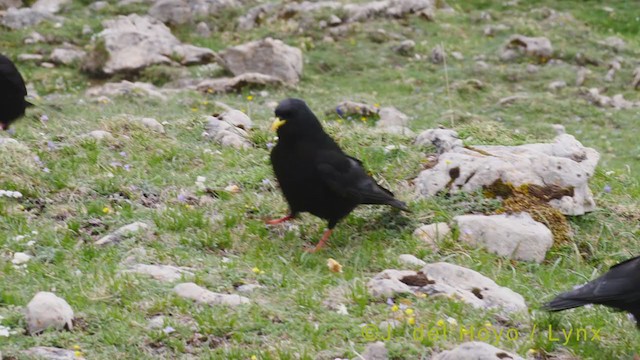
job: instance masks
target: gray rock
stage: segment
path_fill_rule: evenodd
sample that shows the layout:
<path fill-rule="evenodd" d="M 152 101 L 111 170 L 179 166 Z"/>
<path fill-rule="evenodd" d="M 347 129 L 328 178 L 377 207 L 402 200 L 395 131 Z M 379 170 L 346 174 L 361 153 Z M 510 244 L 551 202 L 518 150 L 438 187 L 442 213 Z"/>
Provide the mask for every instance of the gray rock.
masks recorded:
<path fill-rule="evenodd" d="M 612 97 L 600 94 L 599 88 L 590 88 L 585 94 L 586 99 L 593 104 L 600 107 L 608 107 L 616 109 L 628 109 L 638 107 L 640 107 L 640 101 L 631 101 L 624 99 L 623 94 L 617 94 Z"/>
<path fill-rule="evenodd" d="M 421 226 L 414 231 L 413 235 L 424 242 L 426 244 L 434 251 L 438 249 L 438 243 L 450 234 L 451 230 L 447 223 L 441 222 L 442 223 L 427 224 Z"/>
<path fill-rule="evenodd" d="M 160 133 L 165 133 L 164 126 L 159 122 L 155 119 L 151 118 L 141 118 L 133 117 L 129 119 L 139 123 L 145 127 L 153 131 Z"/>
<path fill-rule="evenodd" d="M 187 1 L 179 0 L 160 0 L 155 2 L 149 11 L 149 15 L 167 24 L 176 25 L 184 24 L 190 22 L 194 15 L 190 6 Z"/>
<path fill-rule="evenodd" d="M 303 66 L 303 62 L 302 53 L 300 49 L 286 45 L 282 41 L 269 38 L 251 42 L 229 48 L 220 53 L 220 64 L 236 75 L 247 73 L 258 73 L 271 76 L 282 80 L 284 83 L 293 85 L 299 81 L 302 74 Z"/>
<path fill-rule="evenodd" d="M 64 328 L 71 330 L 73 325 L 72 322 L 74 315 L 73 311 L 67 302 L 63 299 L 50 292 L 38 292 L 27 305 L 25 314 L 26 318 L 28 332 L 33 335 L 41 332 L 48 328 L 60 329 Z"/>
<path fill-rule="evenodd" d="M 238 30 L 251 30 L 264 20 L 268 15 L 281 5 L 274 3 L 266 3 L 254 7 L 250 9 L 243 15 L 238 18 L 237 22 L 237 26 Z"/>
<path fill-rule="evenodd" d="M 53 63 L 57 64 L 70 65 L 74 63 L 82 60 L 86 56 L 86 52 L 82 50 L 72 46 L 63 47 L 54 49 L 50 55 L 50 59 Z"/>
<path fill-rule="evenodd" d="M 549 59 L 553 54 L 553 50 L 550 40 L 544 37 L 529 37 L 521 35 L 512 35 L 503 49 L 503 54 L 508 51 L 515 49 L 524 52 L 526 55 L 539 58 Z"/>
<path fill-rule="evenodd" d="M 614 81 L 614 77 L 617 71 L 621 69 L 621 64 L 619 60 L 615 59 L 614 59 L 607 64 L 608 68 L 608 71 L 604 79 L 607 82 L 612 82 Z"/>
<path fill-rule="evenodd" d="M 395 294 L 412 293 L 411 287 L 399 280 L 406 276 L 415 275 L 416 271 L 388 269 L 378 274 L 367 283 L 369 293 L 374 297 L 378 298 L 395 296 Z"/>
<path fill-rule="evenodd" d="M 211 36 L 211 31 L 207 23 L 203 22 L 199 22 L 196 27 L 196 32 L 199 36 L 203 37 L 207 37 Z"/>
<path fill-rule="evenodd" d="M 224 146 L 230 146 L 239 149 L 246 149 L 252 147 L 247 130 L 251 129 L 251 120 L 243 113 L 237 110 L 225 111 L 217 117 L 213 116 L 208 116 L 205 137 L 219 143 Z"/>
<path fill-rule="evenodd" d="M 193 283 L 182 283 L 174 286 L 174 291 L 178 296 L 195 301 L 197 303 L 211 305 L 223 305 L 236 306 L 250 303 L 249 299 L 245 297 L 233 294 L 223 294 L 212 292 Z"/>
<path fill-rule="evenodd" d="M 411 137 L 416 135 L 408 128 L 409 117 L 394 107 L 382 107 L 378 113 L 380 118 L 376 124 L 377 128 L 386 132 L 391 133 L 408 136 Z"/>
<path fill-rule="evenodd" d="M 18 56 L 18 61 L 23 62 L 28 62 L 32 61 L 35 62 L 39 62 L 43 60 L 44 58 L 42 55 L 38 54 L 28 54 L 24 53 L 19 55 Z"/>
<path fill-rule="evenodd" d="M 156 280 L 164 282 L 173 282 L 179 280 L 184 276 L 193 276 L 194 274 L 186 269 L 169 265 L 156 265 L 138 264 L 134 264 L 131 268 L 124 271 L 125 272 L 136 273 L 150 276 Z"/>
<path fill-rule="evenodd" d="M 258 289 L 264 288 L 262 287 L 264 286 L 257 284 L 244 284 L 236 288 L 236 290 L 239 292 L 244 293 L 250 293 Z"/>
<path fill-rule="evenodd" d="M 18 9 L 14 8 L 9 8 L 3 17 L 2 16 L 1 24 L 11 29 L 20 29 L 37 25 L 43 21 L 47 20 L 51 21 L 57 19 L 50 13 L 36 10 L 29 8 L 22 8 Z"/>
<path fill-rule="evenodd" d="M 134 96 L 144 96 L 156 98 L 160 100 L 166 100 L 166 96 L 164 95 L 164 91 L 154 86 L 153 84 L 141 82 L 132 82 L 124 80 L 118 83 L 109 82 L 102 85 L 89 88 L 85 93 L 86 96 L 93 97 L 108 96 L 106 97 L 123 96 L 131 97 Z"/>
<path fill-rule="evenodd" d="M 0 0 L 0 10 L 5 10 L 11 8 L 19 8 L 23 6 L 22 0 Z"/>
<path fill-rule="evenodd" d="M 107 1 L 94 1 L 89 7 L 90 10 L 95 11 L 100 11 L 106 8 L 109 4 Z"/>
<path fill-rule="evenodd" d="M 428 129 L 419 134 L 415 141 L 415 145 L 426 147 L 431 146 L 435 146 L 439 154 L 441 154 L 450 151 L 455 148 L 463 146 L 463 142 L 459 138 L 456 131 L 448 129 Z"/>
<path fill-rule="evenodd" d="M 640 88 L 640 67 L 638 67 L 634 70 L 633 75 L 632 86 L 635 90 L 639 90 L 637 89 Z"/>
<path fill-rule="evenodd" d="M 409 254 L 401 254 L 398 259 L 399 262 L 407 266 L 414 267 L 422 267 L 426 265 L 424 261 L 419 259 L 413 255 Z"/>
<path fill-rule="evenodd" d="M 514 146 L 474 146 L 468 148 L 457 146 L 440 154 L 436 165 L 421 172 L 416 181 L 417 194 L 427 198 L 443 190 L 447 190 L 451 193 L 463 191 L 468 192 L 490 186 L 499 180 L 504 183 L 510 183 L 517 187 L 526 184 L 547 188 L 550 184 L 563 189 L 573 188 L 573 196 L 566 195 L 556 199 L 552 199 L 547 202 L 566 215 L 580 215 L 595 209 L 595 203 L 587 182 L 593 175 L 600 156 L 596 150 L 585 147 L 571 135 L 563 134 L 555 138 L 553 143 L 543 143 Z M 452 169 L 459 169 L 453 172 L 457 175 L 453 180 L 451 173 Z"/>
<path fill-rule="evenodd" d="M 162 64 L 173 64 L 176 57 L 182 65 L 211 62 L 215 56 L 212 50 L 182 43 L 173 35 L 168 27 L 159 21 L 150 17 L 131 14 L 127 16 L 119 16 L 114 19 L 103 21 L 104 30 L 94 36 L 94 42 L 103 41 L 107 59 L 104 64 L 96 63 L 88 67 L 96 71 L 100 70 L 109 75 L 121 72 L 137 71 L 151 65 Z"/>
<path fill-rule="evenodd" d="M 157 315 L 159 316 L 155 316 L 148 321 L 147 326 L 148 329 L 160 329 L 164 327 L 165 319 L 165 317 L 161 315 Z"/>
<path fill-rule="evenodd" d="M 444 50 L 441 45 L 437 45 L 439 46 L 434 47 L 430 55 L 430 61 L 435 64 L 441 64 L 444 62 L 446 54 Z"/>
<path fill-rule="evenodd" d="M 555 81 L 551 82 L 548 86 L 548 89 L 552 91 L 556 91 L 566 87 L 567 85 L 568 84 L 564 81 L 560 81 Z"/>
<path fill-rule="evenodd" d="M 27 44 L 33 44 L 45 42 L 45 40 L 46 40 L 44 36 L 37 32 L 33 31 L 24 39 L 24 43 Z"/>
<path fill-rule="evenodd" d="M 40 359 L 53 360 L 83 360 L 86 359 L 82 356 L 76 356 L 75 351 L 59 348 L 54 347 L 36 346 L 23 351 L 23 354 Z"/>
<path fill-rule="evenodd" d="M 624 50 L 626 46 L 626 44 L 624 40 L 618 37 L 614 36 L 610 36 L 600 43 L 601 44 L 612 49 L 617 52 Z"/>
<path fill-rule="evenodd" d="M 401 42 L 397 45 L 393 47 L 393 50 L 397 53 L 401 55 L 407 56 L 411 55 L 414 51 L 416 46 L 415 41 L 411 40 L 408 39 Z"/>
<path fill-rule="evenodd" d="M 533 220 L 529 214 L 522 213 L 517 215 L 464 215 L 453 218 L 460 230 L 459 240 L 473 246 L 480 246 L 491 252 L 517 260 L 532 261 L 540 263 L 544 260 L 546 253 L 553 244 L 553 236 L 550 230 L 544 225 Z"/>
<path fill-rule="evenodd" d="M 99 141 L 104 140 L 113 140 L 114 138 L 112 134 L 110 132 L 101 130 L 95 130 L 79 137 L 82 138 L 92 138 Z"/>
<path fill-rule="evenodd" d="M 507 352 L 484 342 L 466 342 L 451 350 L 444 351 L 437 354 L 432 357 L 431 360 L 506 360 L 524 360 L 523 358 L 515 354 Z"/>
<path fill-rule="evenodd" d="M 62 8 L 71 2 L 71 0 L 38 0 L 30 7 L 34 10 L 52 14 L 58 13 Z"/>
<path fill-rule="evenodd" d="M 583 86 L 588 76 L 592 73 L 590 69 L 580 66 L 576 72 L 576 86 L 581 87 L 579 86 Z"/>
<path fill-rule="evenodd" d="M 116 243 L 123 240 L 126 237 L 131 236 L 143 231 L 150 229 L 149 225 L 143 222 L 135 222 L 128 225 L 123 226 L 112 233 L 103 237 L 94 243 L 97 245 L 103 245 Z"/>
<path fill-rule="evenodd" d="M 388 352 L 385 346 L 385 342 L 379 341 L 378 342 L 372 343 L 367 344 L 364 351 L 360 356 L 353 359 L 354 360 L 388 360 Z"/>
<path fill-rule="evenodd" d="M 235 91 L 249 85 L 268 85 L 279 86 L 285 83 L 279 78 L 270 75 L 266 75 L 259 73 L 246 73 L 230 78 L 220 78 L 204 80 L 197 84 L 196 88 L 200 91 L 210 93 L 218 93 Z"/>

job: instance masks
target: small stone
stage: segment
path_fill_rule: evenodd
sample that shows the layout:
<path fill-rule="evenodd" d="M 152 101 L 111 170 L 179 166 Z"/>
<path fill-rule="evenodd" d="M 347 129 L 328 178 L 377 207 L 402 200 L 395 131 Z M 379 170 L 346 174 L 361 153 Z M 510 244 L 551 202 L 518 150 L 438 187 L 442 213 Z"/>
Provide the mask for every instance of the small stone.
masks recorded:
<path fill-rule="evenodd" d="M 65 328 L 71 331 L 72 327 L 72 320 L 74 316 L 73 311 L 67 302 L 63 299 L 50 292 L 38 292 L 31 301 L 27 304 L 26 313 L 27 328 L 30 334 L 34 335 L 39 333 L 50 327 L 57 329 Z"/>
<path fill-rule="evenodd" d="M 548 85 L 548 89 L 552 91 L 556 91 L 561 89 L 567 86 L 567 83 L 564 81 L 554 81 Z"/>
<path fill-rule="evenodd" d="M 174 286 L 174 291 L 178 296 L 189 299 L 201 304 L 216 305 L 222 305 L 237 306 L 243 304 L 247 304 L 251 301 L 245 297 L 233 294 L 223 294 L 212 292 L 193 283 L 182 283 Z"/>
<path fill-rule="evenodd" d="M 207 37 L 211 36 L 211 31 L 208 25 L 204 22 L 199 22 L 196 26 L 196 32 L 199 36 L 203 37 Z"/>
<path fill-rule="evenodd" d="M 236 288 L 237 291 L 243 293 L 249 293 L 255 291 L 255 290 L 263 288 L 263 286 L 258 284 L 244 284 Z"/>
<path fill-rule="evenodd" d="M 164 327 L 165 320 L 165 316 L 160 315 L 152 317 L 148 322 L 147 325 L 148 330 L 149 329 L 158 329 Z"/>
<path fill-rule="evenodd" d="M 114 232 L 110 234 L 103 237 L 94 243 L 96 245 L 102 245 L 114 243 L 121 241 L 124 238 L 150 228 L 150 226 L 143 222 L 134 222 L 134 223 L 124 226 L 118 229 Z"/>
<path fill-rule="evenodd" d="M 419 259 L 413 255 L 409 254 L 403 254 L 398 257 L 399 262 L 405 265 L 413 267 L 422 267 L 426 265 L 426 261 L 425 263 L 424 261 Z"/>
<path fill-rule="evenodd" d="M 24 354 L 38 359 L 55 360 L 84 360 L 84 357 L 76 353 L 76 351 L 53 347 L 37 346 L 38 347 L 33 347 L 23 351 Z"/>
<path fill-rule="evenodd" d="M 352 360 L 388 360 L 388 352 L 385 346 L 385 342 L 379 341 L 378 342 L 367 344 L 364 351 L 361 356 L 362 357 L 357 357 Z"/>
<path fill-rule="evenodd" d="M 55 67 L 55 64 L 48 62 L 44 62 L 40 63 L 40 66 L 44 68 L 51 69 Z"/>
<path fill-rule="evenodd" d="M 150 118 L 135 118 L 135 120 L 139 122 L 139 123 L 152 130 L 159 133 L 165 133 L 164 126 L 157 121 L 156 119 Z"/>
<path fill-rule="evenodd" d="M 38 54 L 25 54 L 27 53 L 18 55 L 18 61 L 23 62 L 33 61 L 36 62 L 42 61 L 44 58 L 42 55 Z"/>
<path fill-rule="evenodd" d="M 167 265 L 155 265 L 139 264 L 135 264 L 129 269 L 125 271 L 135 273 L 142 274 L 150 276 L 156 280 L 164 282 L 173 282 L 179 280 L 184 276 L 193 276 L 194 274 L 181 268 L 173 266 Z"/>
<path fill-rule="evenodd" d="M 16 252 L 13 257 L 12 262 L 15 265 L 19 265 L 27 263 L 32 257 L 32 256 L 25 253 L 20 252 Z"/>
<path fill-rule="evenodd" d="M 454 52 L 451 52 L 451 56 L 455 59 L 460 61 L 464 60 L 464 55 L 460 52 L 456 51 L 452 51 Z"/>
<path fill-rule="evenodd" d="M 511 360 L 525 360 L 517 355 L 505 351 L 495 347 L 495 346 L 482 342 L 475 341 L 473 342 L 467 342 L 460 345 L 451 350 L 441 352 L 432 357 L 431 360 L 465 360 L 469 359 L 488 360 L 498 360 L 502 359 Z"/>

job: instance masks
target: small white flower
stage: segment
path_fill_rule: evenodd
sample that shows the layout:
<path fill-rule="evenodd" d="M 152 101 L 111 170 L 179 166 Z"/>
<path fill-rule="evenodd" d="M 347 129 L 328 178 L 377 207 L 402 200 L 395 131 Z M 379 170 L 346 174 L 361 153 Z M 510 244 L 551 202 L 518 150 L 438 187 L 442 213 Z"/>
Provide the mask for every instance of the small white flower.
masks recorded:
<path fill-rule="evenodd" d="M 172 333 L 176 331 L 175 330 L 173 327 L 169 326 L 168 326 L 164 328 L 163 331 L 167 335 Z"/>
<path fill-rule="evenodd" d="M 449 324 L 454 325 L 454 326 L 458 324 L 457 320 L 455 318 L 449 317 L 446 320 Z"/>
<path fill-rule="evenodd" d="M 11 328 L 0 325 L 0 336 L 5 337 L 9 337 L 10 333 L 10 329 Z"/>
<path fill-rule="evenodd" d="M 204 183 L 206 181 L 206 177 L 202 176 L 197 176 L 196 183 Z"/>
<path fill-rule="evenodd" d="M 27 242 L 26 245 L 29 246 L 33 246 L 35 243 L 35 241 L 33 240 L 31 240 Z"/>
<path fill-rule="evenodd" d="M 17 241 L 21 241 L 27 237 L 24 235 L 16 235 L 18 236 L 14 237 L 14 240 Z"/>

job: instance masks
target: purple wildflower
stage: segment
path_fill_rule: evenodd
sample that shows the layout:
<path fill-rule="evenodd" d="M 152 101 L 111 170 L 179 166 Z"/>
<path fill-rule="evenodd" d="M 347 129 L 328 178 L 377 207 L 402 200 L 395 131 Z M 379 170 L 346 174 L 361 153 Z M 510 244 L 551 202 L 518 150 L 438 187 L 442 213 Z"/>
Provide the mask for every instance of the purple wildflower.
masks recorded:
<path fill-rule="evenodd" d="M 119 153 L 120 156 L 125 157 L 127 156 L 127 153 L 123 151 Z"/>
<path fill-rule="evenodd" d="M 606 193 L 610 193 L 612 189 L 610 185 L 606 184 L 603 189 L 604 192 Z"/>
<path fill-rule="evenodd" d="M 181 194 L 180 193 L 177 197 L 178 201 L 181 202 L 186 202 L 186 198 L 185 195 Z"/>
<path fill-rule="evenodd" d="M 386 300 L 387 305 L 392 306 L 394 305 L 394 302 L 392 298 L 387 298 L 387 302 Z"/>
<path fill-rule="evenodd" d="M 46 122 L 50 119 L 49 118 L 46 114 L 42 114 L 40 117 L 40 121 L 45 122 Z"/>

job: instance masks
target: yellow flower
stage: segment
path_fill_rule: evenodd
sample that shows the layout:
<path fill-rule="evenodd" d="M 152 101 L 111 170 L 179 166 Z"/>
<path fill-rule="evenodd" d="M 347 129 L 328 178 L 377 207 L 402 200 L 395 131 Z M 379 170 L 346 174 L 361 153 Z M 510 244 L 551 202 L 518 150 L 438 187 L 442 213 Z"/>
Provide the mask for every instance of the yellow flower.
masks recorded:
<path fill-rule="evenodd" d="M 251 358 L 251 360 L 257 360 L 257 356 L 256 355 L 252 355 Z"/>
<path fill-rule="evenodd" d="M 407 323 L 410 325 L 415 325 L 415 319 L 414 317 L 410 317 L 407 319 Z"/>
<path fill-rule="evenodd" d="M 191 109 L 192 112 L 197 112 L 198 110 L 198 108 L 194 107 L 192 108 Z"/>
<path fill-rule="evenodd" d="M 82 348 L 78 345 L 74 345 L 73 348 L 75 350 L 79 350 Z"/>
<path fill-rule="evenodd" d="M 443 327 L 445 324 L 444 320 L 441 319 L 437 321 L 437 325 L 441 327 Z"/>
<path fill-rule="evenodd" d="M 405 314 L 409 316 L 413 315 L 414 314 L 414 310 L 409 308 L 405 310 Z"/>
<path fill-rule="evenodd" d="M 377 108 L 381 107 L 380 106 L 380 104 L 378 103 L 374 103 L 373 106 Z"/>
<path fill-rule="evenodd" d="M 361 116 L 361 121 L 366 122 L 367 120 L 367 118 L 363 116 L 362 118 Z"/>
<path fill-rule="evenodd" d="M 399 309 L 398 305 L 393 305 L 391 309 L 393 312 L 397 312 Z"/>
<path fill-rule="evenodd" d="M 527 352 L 528 355 L 533 355 L 531 356 L 538 354 L 538 351 L 534 349 L 529 349 Z"/>
<path fill-rule="evenodd" d="M 330 257 L 327 261 L 327 265 L 329 269 L 331 272 L 340 273 L 342 272 L 342 265 L 335 260 L 331 258 Z"/>
<path fill-rule="evenodd" d="M 192 210 L 193 206 L 189 204 L 185 204 L 185 208 L 190 210 L 191 208 Z"/>
<path fill-rule="evenodd" d="M 108 207 L 105 207 L 102 209 L 103 213 L 107 214 L 111 213 L 112 210 Z"/>
<path fill-rule="evenodd" d="M 207 93 L 213 93 L 213 89 L 212 88 L 208 88 L 207 91 Z"/>
<path fill-rule="evenodd" d="M 75 357 L 82 357 L 82 353 L 79 351 L 75 351 L 74 353 Z"/>
<path fill-rule="evenodd" d="M 247 96 L 247 100 L 250 101 L 254 100 L 253 99 L 253 97 L 254 96 L 251 95 Z"/>
<path fill-rule="evenodd" d="M 254 267 L 252 270 L 253 273 L 258 274 L 264 274 L 265 272 L 257 267 Z"/>
<path fill-rule="evenodd" d="M 484 323 L 484 326 L 487 327 L 492 327 L 493 325 L 489 322 L 488 321 Z"/>
<path fill-rule="evenodd" d="M 202 101 L 201 104 L 204 105 L 208 105 L 209 103 L 209 102 L 205 100 L 206 101 Z"/>
<path fill-rule="evenodd" d="M 420 298 L 426 298 L 427 296 L 427 294 L 423 293 L 417 293 L 416 296 Z"/>

